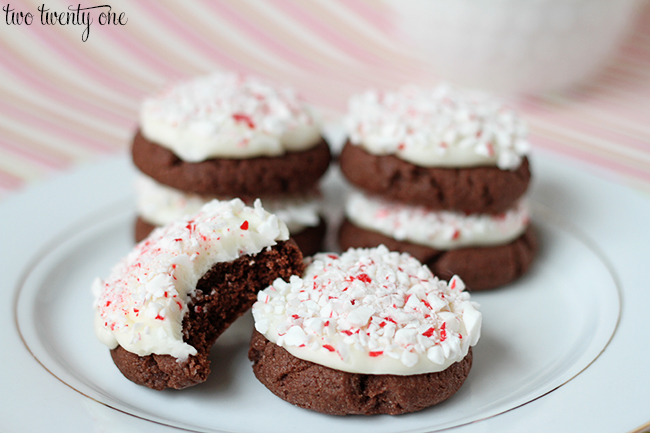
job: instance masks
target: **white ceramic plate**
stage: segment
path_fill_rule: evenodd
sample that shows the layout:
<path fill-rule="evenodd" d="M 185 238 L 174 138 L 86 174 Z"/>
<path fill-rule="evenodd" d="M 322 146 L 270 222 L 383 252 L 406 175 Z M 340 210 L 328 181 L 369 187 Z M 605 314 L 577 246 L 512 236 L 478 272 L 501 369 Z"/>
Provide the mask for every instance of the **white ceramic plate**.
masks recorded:
<path fill-rule="evenodd" d="M 533 192 L 541 250 L 532 272 L 516 283 L 501 290 L 473 295 L 484 315 L 483 335 L 475 351 L 475 364 L 465 385 L 449 401 L 418 413 L 395 417 L 329 417 L 297 408 L 278 399 L 255 380 L 246 354 L 251 325 L 249 316 L 237 323 L 213 349 L 213 373 L 207 383 L 187 390 L 156 392 L 130 383 L 115 368 L 106 349 L 93 336 L 90 285 L 95 276 L 106 276 L 112 265 L 131 248 L 131 229 L 134 216 L 130 180 L 133 170 L 123 158 L 77 173 L 30 193 L 2 208 L 19 227 L 2 226 L 2 245 L 19 245 L 13 251 L 3 248 L 3 262 L 8 268 L 13 284 L 7 288 L 15 301 L 5 311 L 14 322 L 1 322 L 11 330 L 5 346 L 15 355 L 1 361 L 0 397 L 9 404 L 0 405 L 0 425 L 19 426 L 21 431 L 52 430 L 53 425 L 32 415 L 48 413 L 60 431 L 158 431 L 182 429 L 194 431 L 345 431 L 372 432 L 477 431 L 523 419 L 528 431 L 544 426 L 557 397 L 595 369 L 608 355 L 621 356 L 611 349 L 624 329 L 625 309 L 621 310 L 621 296 L 625 297 L 625 288 L 615 268 L 584 224 L 577 230 L 570 214 L 563 213 L 577 204 L 572 200 L 559 207 L 568 191 L 591 189 L 572 173 L 574 184 L 561 192 L 541 175 Z M 557 172 L 558 167 L 554 159 L 537 158 L 536 173 Z M 38 201 L 66 202 L 68 206 L 46 213 L 33 212 L 44 205 Z M 326 185 L 329 198 L 339 196 L 340 183 L 335 172 Z M 588 403 L 597 397 L 579 393 Z"/>

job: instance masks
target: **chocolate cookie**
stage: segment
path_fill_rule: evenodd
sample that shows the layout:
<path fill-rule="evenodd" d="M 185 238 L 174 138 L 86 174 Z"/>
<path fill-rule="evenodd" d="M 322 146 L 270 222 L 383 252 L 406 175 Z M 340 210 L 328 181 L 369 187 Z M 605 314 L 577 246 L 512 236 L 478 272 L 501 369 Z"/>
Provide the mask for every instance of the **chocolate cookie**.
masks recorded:
<path fill-rule="evenodd" d="M 392 155 L 377 156 L 370 153 L 361 147 L 348 142 L 343 148 L 339 160 L 342 173 L 350 183 L 369 193 L 375 194 L 387 199 L 425 207 L 435 210 L 461 211 L 467 213 L 482 213 L 497 214 L 506 210 L 527 191 L 531 176 L 528 159 L 524 157 L 519 167 L 514 170 L 502 170 L 495 166 L 486 166 L 466 168 L 446 168 L 418 166 Z"/>
<path fill-rule="evenodd" d="M 319 412 L 332 415 L 363 414 L 361 415 L 388 414 L 394 415 L 417 411 L 441 402 L 452 396 L 461 387 L 468 375 L 472 364 L 472 349 L 463 359 L 440 372 L 420 374 L 410 376 L 358 374 L 336 370 L 294 357 L 283 348 L 271 342 L 258 332 L 254 331 L 248 356 L 253 363 L 253 370 L 256 377 L 274 394 L 294 405 Z"/>
<path fill-rule="evenodd" d="M 479 341 L 482 316 L 474 307 L 461 279 L 455 276 L 448 282 L 439 279 L 425 266 L 408 254 L 389 251 L 385 246 L 366 249 L 350 249 L 340 255 L 329 253 L 317 254 L 306 261 L 306 267 L 302 275 L 291 277 L 290 283 L 277 279 L 272 286 L 260 292 L 252 309 L 256 332 L 252 337 L 249 355 L 256 377 L 276 395 L 294 405 L 328 414 L 399 414 L 416 411 L 443 401 L 455 393 L 467 378 L 472 362 L 471 348 Z"/>
<path fill-rule="evenodd" d="M 291 235 L 292 238 L 300 248 L 304 257 L 311 256 L 323 250 L 327 227 L 325 220 L 321 218 L 318 226 L 312 227 L 308 227 L 297 233 Z"/>
<path fill-rule="evenodd" d="M 183 161 L 169 150 L 147 139 L 138 131 L 133 139 L 132 154 L 134 164 L 142 172 L 161 183 L 183 191 L 204 195 L 236 197 L 254 197 L 274 195 L 300 194 L 312 190 L 329 166 L 331 155 L 329 146 L 324 139 L 317 145 L 304 151 L 288 152 L 278 157 L 260 157 L 244 159 L 235 159 L 219 158 L 193 163 Z"/>
<path fill-rule="evenodd" d="M 134 229 L 134 239 L 136 243 L 140 242 L 146 238 L 157 226 L 146 221 L 139 216 L 136 219 Z"/>
<path fill-rule="evenodd" d="M 197 349 L 198 354 L 189 356 L 187 360 L 181 363 L 175 358 L 169 355 L 156 355 L 139 356 L 126 350 L 119 346 L 111 351 L 111 355 L 116 365 L 127 378 L 136 383 L 158 390 L 166 388 L 185 388 L 205 381 L 210 373 L 210 362 L 208 358 L 211 348 L 215 341 L 235 320 L 249 309 L 256 300 L 256 293 L 267 286 L 277 278 L 287 279 L 292 275 L 300 273 L 303 268 L 302 255 L 293 241 L 284 241 L 255 255 L 244 255 L 232 262 L 218 263 L 205 274 L 199 281 L 194 295 L 188 304 L 189 311 L 183 319 L 183 340 Z"/>
<path fill-rule="evenodd" d="M 319 225 L 314 227 L 308 227 L 298 233 L 290 235 L 296 243 L 304 256 L 310 256 L 322 250 L 326 232 L 326 225 L 325 220 L 321 218 Z M 146 238 L 156 227 L 155 225 L 151 224 L 140 217 L 137 217 L 134 229 L 134 238 L 136 242 L 139 242 Z"/>
<path fill-rule="evenodd" d="M 537 243 L 533 229 L 529 226 L 521 236 L 507 244 L 488 247 L 469 247 L 446 251 L 408 242 L 400 241 L 377 232 L 364 229 L 357 226 L 345 218 L 339 230 L 339 241 L 341 249 L 345 250 L 351 247 L 360 248 L 365 248 L 383 245 L 394 251 L 407 252 L 428 266 L 434 274 L 441 278 L 446 279 L 458 274 L 462 278 L 469 290 L 483 290 L 495 288 L 511 282 L 523 275 L 528 269 L 534 258 L 537 248 Z"/>

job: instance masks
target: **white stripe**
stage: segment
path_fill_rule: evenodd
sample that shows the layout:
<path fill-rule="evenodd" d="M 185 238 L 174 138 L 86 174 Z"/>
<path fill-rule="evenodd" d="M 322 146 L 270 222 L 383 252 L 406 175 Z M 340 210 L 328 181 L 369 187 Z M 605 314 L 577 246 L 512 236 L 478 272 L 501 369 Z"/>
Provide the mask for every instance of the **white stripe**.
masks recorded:
<path fill-rule="evenodd" d="M 60 152 L 66 154 L 75 161 L 87 160 L 95 156 L 98 152 L 85 146 L 81 143 L 74 143 L 67 139 L 61 138 L 54 134 L 45 131 L 36 125 L 25 123 L 16 119 L 12 119 L 5 116 L 0 116 L 0 130 L 10 131 L 19 136 L 23 136 L 30 140 L 43 144 L 44 146 L 56 149 Z"/>
<path fill-rule="evenodd" d="M 114 123 L 98 117 L 89 115 L 81 108 L 78 109 L 71 105 L 65 105 L 56 100 L 45 97 L 38 92 L 6 73 L 2 78 L 3 84 L 0 94 L 3 94 L 3 98 L 11 100 L 11 99 L 23 101 L 26 105 L 31 104 L 35 105 L 45 110 L 67 118 L 74 119 L 79 123 L 87 126 L 90 132 L 98 131 L 118 141 L 124 140 L 124 133 L 115 127 Z M 131 110 L 135 120 L 137 115 L 136 106 Z M 42 118 L 44 114 L 31 113 L 33 116 Z M 55 121 L 60 120 L 48 119 Z"/>
<path fill-rule="evenodd" d="M 204 28 L 215 36 L 215 41 L 227 41 L 232 44 L 245 55 L 277 68 L 281 68 L 284 73 L 295 71 L 296 66 L 283 60 L 281 57 L 271 54 L 254 39 L 250 37 L 236 25 L 234 25 L 217 14 L 195 2 L 184 2 L 183 9 L 191 13 L 193 22 Z M 244 56 L 239 55 L 236 52 L 238 60 L 245 62 Z"/>
<path fill-rule="evenodd" d="M 242 0 L 248 2 L 251 7 L 260 10 L 261 14 L 270 20 L 274 20 L 278 26 L 286 30 L 293 35 L 293 37 L 304 42 L 312 47 L 318 56 L 325 56 L 329 58 L 322 59 L 325 63 L 334 60 L 340 63 L 337 67 L 347 68 L 360 65 L 359 60 L 336 48 L 316 34 L 309 28 L 274 6 L 268 3 L 255 0 Z"/>
<path fill-rule="evenodd" d="M 563 144 L 576 148 L 586 149 L 589 153 L 620 162 L 640 169 L 646 171 L 650 168 L 650 153 L 628 147 L 579 132 L 560 127 L 551 122 L 538 121 L 531 125 L 531 141 L 534 146 L 534 135 L 537 134 L 549 137 L 553 137 L 554 140 L 563 142 Z"/>
<path fill-rule="evenodd" d="M 111 89 L 105 88 L 96 80 L 89 79 L 87 75 L 71 63 L 64 60 L 53 50 L 43 45 L 32 33 L 28 27 L 25 31 L 8 31 L 3 33 L 3 38 L 5 42 L 15 47 L 17 51 L 28 53 L 27 57 L 34 63 L 41 66 L 49 75 L 43 78 L 56 77 L 67 83 L 73 89 L 77 88 L 80 93 L 88 93 L 84 97 L 97 99 L 108 102 L 115 107 L 103 106 L 106 110 L 129 109 L 129 99 Z"/>

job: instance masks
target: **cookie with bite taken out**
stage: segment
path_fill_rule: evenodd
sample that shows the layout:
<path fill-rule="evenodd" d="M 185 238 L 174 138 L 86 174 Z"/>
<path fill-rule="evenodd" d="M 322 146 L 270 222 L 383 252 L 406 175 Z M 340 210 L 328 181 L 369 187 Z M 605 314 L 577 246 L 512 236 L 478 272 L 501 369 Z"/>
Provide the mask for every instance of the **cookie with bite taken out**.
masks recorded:
<path fill-rule="evenodd" d="M 237 198 L 230 201 L 212 201 L 203 206 L 199 212 L 154 230 L 150 236 L 135 246 L 134 250 L 117 264 L 106 280 L 97 279 L 93 284 L 96 336 L 109 348 L 115 365 L 130 381 L 158 390 L 169 388 L 181 389 L 204 382 L 210 373 L 210 350 L 216 339 L 240 316 L 250 309 L 259 291 L 277 279 L 287 279 L 303 270 L 303 255 L 289 236 L 286 225 L 275 216 L 264 210 L 258 200 L 251 208 Z"/>

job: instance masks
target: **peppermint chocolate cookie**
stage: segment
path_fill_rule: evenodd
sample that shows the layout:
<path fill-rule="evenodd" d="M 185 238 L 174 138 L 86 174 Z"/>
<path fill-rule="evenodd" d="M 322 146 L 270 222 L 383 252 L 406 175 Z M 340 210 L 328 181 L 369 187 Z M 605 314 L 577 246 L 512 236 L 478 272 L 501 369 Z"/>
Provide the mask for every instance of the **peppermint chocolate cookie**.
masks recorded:
<path fill-rule="evenodd" d="M 313 244 L 299 245 L 310 253 L 320 249 L 324 232 L 319 210 L 318 183 L 328 167 L 331 159 L 329 146 L 321 137 L 319 121 L 311 108 L 289 89 L 277 88 L 254 78 L 231 74 L 214 74 L 180 84 L 144 101 L 140 115 L 140 128 L 133 139 L 132 154 L 134 164 L 142 174 L 148 186 L 138 188 L 139 217 L 145 224 L 139 223 L 139 235 L 143 235 L 144 227 L 164 224 L 192 211 L 192 205 L 186 207 L 183 203 L 205 202 L 215 198 L 226 199 L 236 197 L 252 202 L 255 198 L 273 202 L 274 210 L 287 217 L 292 237 L 304 230 L 313 229 L 303 238 L 315 240 Z M 305 205 L 297 219 L 292 219 L 297 201 Z M 156 198 L 152 199 L 146 195 L 155 189 Z M 163 207 L 150 205 L 153 199 L 158 204 L 166 202 Z M 308 218 L 303 217 L 307 207 L 310 214 Z"/>
<path fill-rule="evenodd" d="M 461 279 L 455 276 L 448 283 L 435 277 L 430 270 L 408 254 L 388 251 L 385 246 L 370 249 L 351 249 L 341 255 L 319 254 L 310 259 L 302 277 L 292 276 L 289 281 L 276 280 L 272 286 L 260 292 L 253 309 L 256 330 L 252 338 L 249 353 L 255 375 L 272 393 L 297 406 L 332 415 L 363 414 L 400 414 L 420 410 L 450 398 L 461 387 L 468 375 L 472 364 L 471 348 L 479 340 L 482 317 L 470 301 Z"/>
<path fill-rule="evenodd" d="M 526 126 L 514 112 L 488 96 L 443 85 L 427 90 L 407 86 L 394 93 L 369 92 L 352 98 L 347 123 L 350 137 L 340 156 L 341 172 L 357 190 L 351 194 L 346 205 L 346 218 L 338 236 L 342 247 L 368 247 L 383 243 L 398 251 L 409 252 L 431 266 L 437 274 L 446 277 L 457 274 L 466 282 L 470 290 L 490 289 L 509 283 L 526 272 L 535 254 L 536 242 L 531 229 L 528 204 L 525 196 L 531 177 L 527 153 Z"/>
<path fill-rule="evenodd" d="M 117 265 L 105 281 L 98 279 L 93 283 L 96 335 L 110 350 L 115 364 L 126 377 L 136 383 L 155 389 L 188 387 L 205 381 L 210 372 L 209 351 L 219 335 L 254 303 L 257 292 L 278 278 L 286 279 L 303 271 L 302 253 L 289 237 L 287 226 L 275 216 L 265 211 L 258 200 L 253 207 L 247 207 L 239 198 L 229 201 L 212 201 L 203 206 L 199 212 L 157 229 Z"/>

